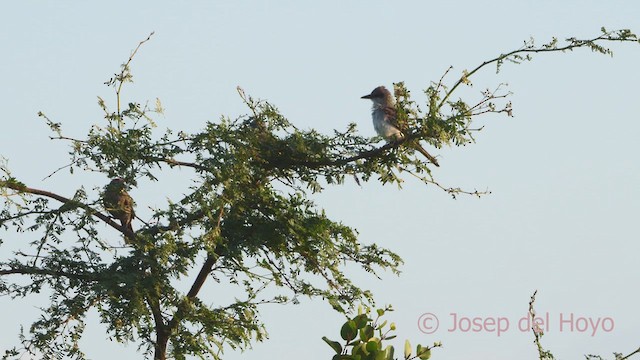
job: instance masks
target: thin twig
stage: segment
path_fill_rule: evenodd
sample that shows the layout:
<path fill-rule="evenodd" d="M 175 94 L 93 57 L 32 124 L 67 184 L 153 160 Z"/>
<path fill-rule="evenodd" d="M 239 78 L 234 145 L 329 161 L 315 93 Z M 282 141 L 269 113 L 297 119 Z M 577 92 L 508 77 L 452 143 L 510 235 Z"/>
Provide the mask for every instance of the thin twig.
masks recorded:
<path fill-rule="evenodd" d="M 151 39 L 155 32 L 151 32 L 148 37 L 144 40 L 140 41 L 137 46 L 131 54 L 127 62 L 122 66 L 122 70 L 120 74 L 120 81 L 118 87 L 116 91 L 117 101 L 117 113 L 120 114 L 121 107 L 120 104 L 120 97 L 121 89 L 123 85 L 124 81 L 123 79 L 125 71 L 127 71 L 129 65 L 133 59 L 140 47 L 145 43 Z"/>
<path fill-rule="evenodd" d="M 632 356 L 636 354 L 640 353 L 640 348 L 637 349 L 631 353 L 619 359 L 616 360 L 626 360 L 630 358 Z"/>

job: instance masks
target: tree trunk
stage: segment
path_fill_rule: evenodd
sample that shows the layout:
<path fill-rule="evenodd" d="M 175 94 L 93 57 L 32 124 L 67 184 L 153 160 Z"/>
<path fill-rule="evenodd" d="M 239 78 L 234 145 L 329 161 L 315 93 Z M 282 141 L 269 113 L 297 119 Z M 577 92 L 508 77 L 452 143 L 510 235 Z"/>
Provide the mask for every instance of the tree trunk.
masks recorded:
<path fill-rule="evenodd" d="M 166 360 L 166 355 L 168 340 L 169 339 L 168 334 L 165 334 L 163 330 L 158 329 L 157 332 L 157 338 L 155 346 L 154 360 Z"/>

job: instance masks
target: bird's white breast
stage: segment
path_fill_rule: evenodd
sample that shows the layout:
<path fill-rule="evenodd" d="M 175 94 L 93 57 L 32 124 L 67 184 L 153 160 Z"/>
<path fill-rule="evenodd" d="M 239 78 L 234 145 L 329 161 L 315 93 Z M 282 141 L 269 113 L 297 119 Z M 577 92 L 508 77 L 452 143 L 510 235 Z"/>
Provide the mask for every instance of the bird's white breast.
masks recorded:
<path fill-rule="evenodd" d="M 399 139 L 403 137 L 401 131 L 391 124 L 387 118 L 388 115 L 381 109 L 374 108 L 372 111 L 372 117 L 374 128 L 377 134 L 385 138 L 386 140 L 391 141 Z"/>

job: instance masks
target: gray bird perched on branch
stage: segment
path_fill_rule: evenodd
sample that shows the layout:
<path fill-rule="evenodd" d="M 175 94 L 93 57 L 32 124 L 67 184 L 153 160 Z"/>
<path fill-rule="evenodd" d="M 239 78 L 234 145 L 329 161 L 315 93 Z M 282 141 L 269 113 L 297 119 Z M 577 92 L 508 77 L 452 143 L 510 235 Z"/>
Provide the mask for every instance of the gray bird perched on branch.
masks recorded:
<path fill-rule="evenodd" d="M 134 202 L 130 195 L 127 193 L 124 179 L 120 178 L 114 178 L 105 188 L 103 199 L 103 204 L 106 210 L 115 218 L 119 220 L 122 226 L 127 231 L 126 237 L 129 238 L 133 235 L 133 230 L 131 224 L 131 222 L 135 215 L 133 208 Z"/>
<path fill-rule="evenodd" d="M 375 131 L 389 142 L 401 140 L 406 135 L 402 132 L 408 130 L 398 123 L 397 112 L 393 95 L 383 86 L 378 86 L 370 94 L 360 97 L 363 99 L 368 99 L 373 102 L 372 111 L 372 118 Z M 438 161 L 423 148 L 416 139 L 416 141 L 411 141 L 406 145 L 422 153 L 430 162 L 439 167 Z"/>

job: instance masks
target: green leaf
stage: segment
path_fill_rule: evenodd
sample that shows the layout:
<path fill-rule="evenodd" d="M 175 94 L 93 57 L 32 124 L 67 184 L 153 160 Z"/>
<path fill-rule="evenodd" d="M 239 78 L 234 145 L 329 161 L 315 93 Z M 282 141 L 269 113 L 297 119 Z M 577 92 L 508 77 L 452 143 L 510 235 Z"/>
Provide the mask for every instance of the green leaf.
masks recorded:
<path fill-rule="evenodd" d="M 365 327 L 361 329 L 360 330 L 360 339 L 363 341 L 367 341 L 373 337 L 374 335 L 374 328 L 370 325 L 365 325 Z"/>
<path fill-rule="evenodd" d="M 422 348 L 417 354 L 418 358 L 422 360 L 428 360 L 431 356 L 431 349 L 427 348 Z"/>
<path fill-rule="evenodd" d="M 387 357 L 385 352 L 379 351 L 381 352 L 376 352 L 375 355 L 374 360 L 387 360 Z"/>
<path fill-rule="evenodd" d="M 342 352 L 342 346 L 338 342 L 330 340 L 325 336 L 322 337 L 322 338 L 329 346 L 333 348 L 336 353 L 339 354 Z"/>
<path fill-rule="evenodd" d="M 408 339 L 405 341 L 404 350 L 404 357 L 405 359 L 409 359 L 411 356 L 411 345 Z"/>
<path fill-rule="evenodd" d="M 357 335 L 356 323 L 352 320 L 348 320 L 350 321 L 345 322 L 341 329 L 340 333 L 342 338 L 347 341 L 350 341 L 354 339 Z"/>
<path fill-rule="evenodd" d="M 361 329 L 365 327 L 369 321 L 370 320 L 366 314 L 360 314 L 353 318 L 354 323 L 355 321 L 356 327 L 357 329 Z"/>
<path fill-rule="evenodd" d="M 364 356 L 368 355 L 368 351 L 366 350 L 365 343 L 360 343 L 359 345 L 355 346 L 352 350 L 352 355 L 360 355 Z"/>
<path fill-rule="evenodd" d="M 366 343 L 366 350 L 371 353 L 377 352 L 380 350 L 381 346 L 380 342 L 375 340 L 371 340 Z"/>
<path fill-rule="evenodd" d="M 361 360 L 361 357 L 358 355 L 343 355 L 337 354 L 332 357 L 332 360 Z"/>
<path fill-rule="evenodd" d="M 362 341 L 360 339 L 356 339 L 350 342 L 347 342 L 349 343 L 345 346 L 355 346 L 359 345 Z"/>
<path fill-rule="evenodd" d="M 385 357 L 384 359 L 387 360 L 394 360 L 394 347 L 392 346 L 387 346 L 384 351 Z"/>

